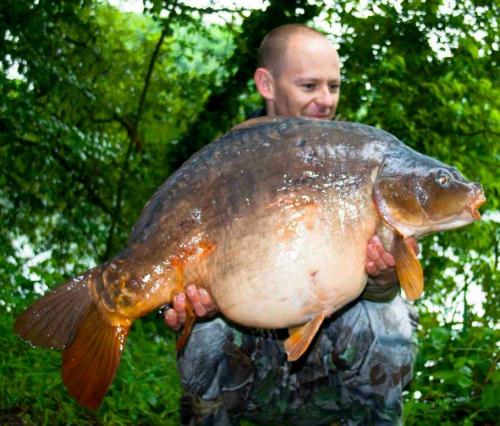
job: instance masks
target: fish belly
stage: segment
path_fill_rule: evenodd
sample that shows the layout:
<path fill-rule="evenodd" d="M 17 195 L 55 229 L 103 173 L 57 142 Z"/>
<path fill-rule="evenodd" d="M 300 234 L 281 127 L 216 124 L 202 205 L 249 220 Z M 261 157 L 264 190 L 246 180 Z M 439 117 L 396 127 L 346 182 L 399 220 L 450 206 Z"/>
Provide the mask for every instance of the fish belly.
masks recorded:
<path fill-rule="evenodd" d="M 370 236 L 365 232 L 336 233 L 327 227 L 316 227 L 315 229 L 298 232 L 287 238 L 280 237 L 263 239 L 260 243 L 256 237 L 243 238 L 238 241 L 224 273 L 219 275 L 216 285 L 211 286 L 211 291 L 221 312 L 228 318 L 242 325 L 261 328 L 282 328 L 302 324 L 315 317 L 318 313 L 323 312 L 328 316 L 360 295 L 365 286 L 367 277 L 365 271 L 367 242 Z M 240 257 L 237 253 L 245 253 L 245 257 Z M 250 253 L 249 247 L 254 248 Z"/>

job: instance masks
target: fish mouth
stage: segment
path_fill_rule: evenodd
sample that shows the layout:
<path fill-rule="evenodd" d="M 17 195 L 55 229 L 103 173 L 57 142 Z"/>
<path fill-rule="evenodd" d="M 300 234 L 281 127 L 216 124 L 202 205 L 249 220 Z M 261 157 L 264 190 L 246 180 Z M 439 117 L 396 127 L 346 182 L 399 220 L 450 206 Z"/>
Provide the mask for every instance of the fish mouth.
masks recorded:
<path fill-rule="evenodd" d="M 486 198 L 484 194 L 484 193 L 481 192 L 469 205 L 468 207 L 471 213 L 472 217 L 476 220 L 480 219 L 481 215 L 478 209 L 481 206 L 486 202 Z"/>

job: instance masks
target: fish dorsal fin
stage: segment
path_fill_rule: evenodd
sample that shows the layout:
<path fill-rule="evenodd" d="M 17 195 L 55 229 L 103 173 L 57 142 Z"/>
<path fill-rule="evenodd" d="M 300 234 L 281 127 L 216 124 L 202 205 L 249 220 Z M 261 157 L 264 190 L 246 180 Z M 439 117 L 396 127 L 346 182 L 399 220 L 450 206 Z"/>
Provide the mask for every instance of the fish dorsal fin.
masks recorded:
<path fill-rule="evenodd" d="M 396 263 L 396 271 L 400 284 L 404 291 L 406 296 L 410 300 L 415 300 L 419 298 L 424 289 L 423 274 L 422 267 L 412 246 L 407 238 L 403 238 L 401 235 L 397 235 L 394 242 L 394 256 Z"/>
<path fill-rule="evenodd" d="M 277 122 L 282 121 L 286 118 L 283 117 L 273 116 L 265 116 L 261 117 L 258 117 L 250 119 L 247 120 L 241 123 L 234 126 L 231 130 L 232 131 L 251 128 L 256 126 L 273 123 Z"/>
<path fill-rule="evenodd" d="M 284 344 L 288 357 L 288 361 L 294 361 L 300 358 L 302 354 L 306 351 L 320 327 L 324 320 L 325 316 L 325 312 L 320 312 L 310 321 L 302 326 L 291 329 L 290 335 L 286 340 Z"/>

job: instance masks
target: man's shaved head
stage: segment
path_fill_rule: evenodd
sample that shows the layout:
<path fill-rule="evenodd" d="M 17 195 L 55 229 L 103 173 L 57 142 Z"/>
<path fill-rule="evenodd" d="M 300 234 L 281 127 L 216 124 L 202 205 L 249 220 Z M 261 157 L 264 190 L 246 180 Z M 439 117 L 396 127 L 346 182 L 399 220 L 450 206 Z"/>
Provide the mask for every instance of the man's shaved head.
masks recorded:
<path fill-rule="evenodd" d="M 262 67 L 268 69 L 274 76 L 278 76 L 282 71 L 284 63 L 286 51 L 288 44 L 292 37 L 299 35 L 314 37 L 326 38 L 323 34 L 316 30 L 301 24 L 285 24 L 274 29 L 268 33 L 261 43 L 258 52 L 258 67 Z"/>
<path fill-rule="evenodd" d="M 330 119 L 334 116 L 338 102 L 340 86 L 340 62 L 338 54 L 335 48 L 328 38 L 319 32 L 304 25 L 296 24 L 289 24 L 275 28 L 264 38 L 259 49 L 259 63 L 254 75 L 254 80 L 259 94 L 265 99 L 267 115 L 292 116 L 301 116 L 322 119 Z"/>

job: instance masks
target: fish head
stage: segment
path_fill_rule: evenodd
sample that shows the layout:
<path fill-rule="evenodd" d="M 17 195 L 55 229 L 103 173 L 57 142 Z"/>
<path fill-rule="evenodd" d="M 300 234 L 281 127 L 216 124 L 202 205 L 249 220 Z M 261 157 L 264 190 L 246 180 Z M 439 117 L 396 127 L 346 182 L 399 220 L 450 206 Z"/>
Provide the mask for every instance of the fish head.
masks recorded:
<path fill-rule="evenodd" d="M 379 170 L 374 187 L 373 198 L 382 220 L 404 237 L 412 236 L 417 238 L 430 233 L 455 228 L 466 225 L 480 218 L 479 208 L 486 200 L 482 186 L 478 183 L 468 181 L 456 169 L 431 158 L 408 149 L 410 151 L 386 157 Z"/>

